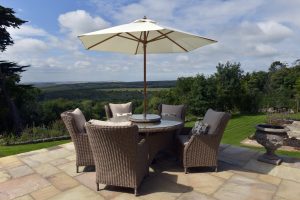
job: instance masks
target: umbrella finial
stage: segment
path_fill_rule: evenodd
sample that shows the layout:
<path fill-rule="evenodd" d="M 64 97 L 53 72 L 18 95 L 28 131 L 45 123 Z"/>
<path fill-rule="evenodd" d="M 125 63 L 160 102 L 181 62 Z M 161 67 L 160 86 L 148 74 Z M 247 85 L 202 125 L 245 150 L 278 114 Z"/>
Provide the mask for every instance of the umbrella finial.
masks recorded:
<path fill-rule="evenodd" d="M 147 19 L 147 17 L 145 15 L 143 19 Z"/>

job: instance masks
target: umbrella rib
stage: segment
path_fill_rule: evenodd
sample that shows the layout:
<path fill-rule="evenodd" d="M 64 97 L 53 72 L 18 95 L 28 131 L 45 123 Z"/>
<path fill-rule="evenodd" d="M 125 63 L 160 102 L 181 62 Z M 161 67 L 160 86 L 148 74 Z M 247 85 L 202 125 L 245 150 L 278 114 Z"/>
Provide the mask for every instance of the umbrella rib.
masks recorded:
<path fill-rule="evenodd" d="M 141 41 L 141 39 L 139 39 L 139 38 L 135 36 L 130 33 L 126 32 L 126 34 L 127 34 L 134 38 L 138 41 Z"/>
<path fill-rule="evenodd" d="M 185 51 L 188 52 L 188 50 L 187 50 L 179 44 L 172 39 L 166 35 L 164 36 L 171 41 Z M 164 34 L 160 31 L 158 30 L 156 31 L 163 35 Z"/>
<path fill-rule="evenodd" d="M 131 40 L 138 42 L 138 40 L 128 37 L 122 35 L 118 35 L 118 37 L 120 37 Z"/>
<path fill-rule="evenodd" d="M 104 42 L 117 36 L 121 34 L 122 33 L 117 33 L 119 34 L 116 34 L 101 41 L 87 48 L 88 50 Z"/>
<path fill-rule="evenodd" d="M 136 55 L 137 53 L 141 39 L 142 35 L 142 32 L 141 32 L 139 40 L 137 44 L 136 50 L 135 53 Z"/>
<path fill-rule="evenodd" d="M 148 43 L 156 41 L 161 39 L 165 39 L 166 37 L 165 36 L 175 31 L 170 31 L 166 33 L 165 33 L 154 38 L 148 41 Z"/>

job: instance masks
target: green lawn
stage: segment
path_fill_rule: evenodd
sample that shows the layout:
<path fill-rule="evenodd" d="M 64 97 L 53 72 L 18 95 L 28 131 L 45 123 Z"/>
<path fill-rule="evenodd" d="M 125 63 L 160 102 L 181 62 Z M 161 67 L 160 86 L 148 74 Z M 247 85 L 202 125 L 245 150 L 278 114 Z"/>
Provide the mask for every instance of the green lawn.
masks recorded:
<path fill-rule="evenodd" d="M 62 140 L 60 141 L 45 142 L 41 143 L 33 144 L 17 145 L 7 146 L 1 146 L 0 144 L 0 157 L 2 157 L 17 154 L 26 152 L 50 147 L 55 146 L 66 143 L 70 142 L 70 140 Z"/>

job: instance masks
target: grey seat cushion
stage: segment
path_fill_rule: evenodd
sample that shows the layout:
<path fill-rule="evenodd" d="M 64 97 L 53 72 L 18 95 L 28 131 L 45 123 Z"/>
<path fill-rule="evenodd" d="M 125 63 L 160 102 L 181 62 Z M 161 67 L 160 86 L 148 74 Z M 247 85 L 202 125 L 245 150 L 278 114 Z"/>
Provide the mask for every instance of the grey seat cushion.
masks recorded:
<path fill-rule="evenodd" d="M 211 135 L 218 134 L 218 129 L 222 121 L 222 119 L 225 115 L 227 113 L 223 112 L 217 112 L 211 109 L 209 109 L 206 113 L 204 117 L 203 122 L 208 124 L 209 125 L 209 129 L 207 134 Z"/>
<path fill-rule="evenodd" d="M 189 141 L 189 135 L 177 135 L 178 140 L 179 140 L 182 145 L 187 145 Z"/>
<path fill-rule="evenodd" d="M 184 105 L 172 105 L 162 104 L 161 113 L 162 116 L 173 116 L 181 119 L 182 118 L 182 114 L 184 107 Z"/>
<path fill-rule="evenodd" d="M 109 106 L 113 116 L 114 117 L 120 116 L 120 115 L 132 113 L 132 102 L 127 102 L 129 103 L 121 104 L 115 104 L 109 103 Z"/>
<path fill-rule="evenodd" d="M 77 129 L 79 132 L 80 133 L 85 133 L 86 131 L 85 132 L 85 127 L 86 119 L 82 112 L 79 108 L 76 108 L 74 111 L 70 112 L 70 113 L 74 119 Z"/>

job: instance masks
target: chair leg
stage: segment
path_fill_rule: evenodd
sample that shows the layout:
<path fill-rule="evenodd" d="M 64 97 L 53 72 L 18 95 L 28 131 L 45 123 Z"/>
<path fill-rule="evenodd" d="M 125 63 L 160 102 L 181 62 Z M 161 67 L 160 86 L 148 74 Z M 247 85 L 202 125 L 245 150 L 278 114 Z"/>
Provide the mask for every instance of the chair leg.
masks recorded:
<path fill-rule="evenodd" d="M 134 188 L 134 193 L 136 197 L 138 194 L 137 188 L 138 187 Z"/>
<path fill-rule="evenodd" d="M 79 173 L 79 167 L 80 166 L 76 165 L 76 172 Z"/>
<path fill-rule="evenodd" d="M 96 183 L 97 187 L 97 191 L 100 191 L 99 187 L 99 183 Z"/>
<path fill-rule="evenodd" d="M 188 174 L 188 168 L 186 166 L 184 169 L 185 174 Z"/>

